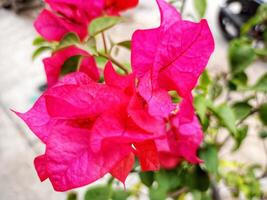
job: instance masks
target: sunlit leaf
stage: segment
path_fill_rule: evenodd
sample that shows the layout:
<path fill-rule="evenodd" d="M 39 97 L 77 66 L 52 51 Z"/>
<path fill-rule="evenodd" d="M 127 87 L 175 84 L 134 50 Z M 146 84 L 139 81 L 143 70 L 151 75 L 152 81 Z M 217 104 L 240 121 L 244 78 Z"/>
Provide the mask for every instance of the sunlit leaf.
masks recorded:
<path fill-rule="evenodd" d="M 84 49 L 90 53 L 92 55 L 96 55 L 98 54 L 97 51 L 96 39 L 92 37 L 84 43 L 82 47 Z"/>
<path fill-rule="evenodd" d="M 263 75 L 252 88 L 254 90 L 261 92 L 267 92 L 267 73 Z"/>
<path fill-rule="evenodd" d="M 237 131 L 236 128 L 235 124 L 236 122 L 236 117 L 234 112 L 232 108 L 226 104 L 223 104 L 219 106 L 214 108 L 211 108 L 214 113 L 218 118 L 222 124 L 223 125 L 235 136 Z"/>
<path fill-rule="evenodd" d="M 196 111 L 202 123 L 206 122 L 205 121 L 207 108 L 206 102 L 206 98 L 202 95 L 197 95 L 194 100 L 194 104 L 196 109 Z"/>
<path fill-rule="evenodd" d="M 213 173 L 217 173 L 218 169 L 218 162 L 219 164 L 218 158 L 218 154 L 216 146 L 212 145 L 207 145 L 202 149 L 201 148 L 200 153 L 199 155 L 202 160 L 204 160 L 204 164 L 209 172 Z"/>
<path fill-rule="evenodd" d="M 38 57 L 43 53 L 48 51 L 52 51 L 52 48 L 47 46 L 42 46 L 38 48 L 33 52 L 32 56 L 32 60 L 34 60 Z"/>
<path fill-rule="evenodd" d="M 206 12 L 207 6 L 207 1 L 205 0 L 194 0 L 194 6 L 197 12 L 199 17 L 202 18 L 203 18 Z"/>
<path fill-rule="evenodd" d="M 40 46 L 46 44 L 47 42 L 43 37 L 39 36 L 37 36 L 33 41 L 33 45 L 36 46 Z"/>
<path fill-rule="evenodd" d="M 95 36 L 100 33 L 106 30 L 111 28 L 117 24 L 121 21 L 121 19 L 120 17 L 112 16 L 103 16 L 105 17 L 100 17 L 95 19 L 90 23 L 89 30 L 90 36 Z"/>
<path fill-rule="evenodd" d="M 235 138 L 235 142 L 236 142 L 234 149 L 234 150 L 238 150 L 239 148 L 240 147 L 247 136 L 248 130 L 248 126 L 246 125 L 242 127 L 237 130 L 237 134 Z"/>
<path fill-rule="evenodd" d="M 73 33 L 67 33 L 69 34 L 65 35 L 63 39 L 62 39 L 57 47 L 57 51 L 59 49 L 62 49 L 70 46 L 73 45 L 80 43 L 80 40 L 77 34 Z"/>
<path fill-rule="evenodd" d="M 131 42 L 129 39 L 128 41 L 124 41 L 117 43 L 117 45 L 128 49 L 130 50 L 131 48 Z"/>

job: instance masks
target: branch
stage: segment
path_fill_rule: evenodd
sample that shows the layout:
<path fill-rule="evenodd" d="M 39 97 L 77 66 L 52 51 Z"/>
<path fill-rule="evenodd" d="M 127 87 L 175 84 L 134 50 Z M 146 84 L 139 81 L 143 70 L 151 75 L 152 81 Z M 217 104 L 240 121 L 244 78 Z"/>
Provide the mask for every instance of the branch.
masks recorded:
<path fill-rule="evenodd" d="M 180 11 L 182 17 L 184 10 L 186 4 L 186 0 L 182 0 Z"/>
<path fill-rule="evenodd" d="M 104 32 L 101 32 L 101 34 L 103 42 L 105 54 L 109 53 L 108 52 L 106 38 Z"/>
<path fill-rule="evenodd" d="M 173 198 L 177 198 L 178 197 L 182 194 L 188 191 L 188 188 L 184 187 L 176 191 L 169 194 L 169 197 Z"/>
<path fill-rule="evenodd" d="M 109 60 L 113 63 L 118 67 L 124 71 L 126 75 L 127 74 L 129 73 L 126 67 L 124 66 L 109 55 L 104 54 L 100 53 L 99 52 L 99 56 L 106 58 L 108 60 Z"/>

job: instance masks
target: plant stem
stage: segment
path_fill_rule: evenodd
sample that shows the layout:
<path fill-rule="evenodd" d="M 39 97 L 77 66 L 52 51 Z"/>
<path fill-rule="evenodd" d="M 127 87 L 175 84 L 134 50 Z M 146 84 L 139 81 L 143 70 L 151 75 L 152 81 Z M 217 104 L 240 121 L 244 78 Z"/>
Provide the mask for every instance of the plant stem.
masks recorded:
<path fill-rule="evenodd" d="M 99 52 L 99 56 L 106 58 L 106 59 L 111 61 L 113 63 L 118 67 L 124 71 L 126 75 L 127 74 L 129 73 L 127 69 L 128 68 L 126 68 L 120 63 L 113 58 L 109 55 L 104 54 L 100 53 Z"/>
<path fill-rule="evenodd" d="M 183 15 L 184 9 L 186 4 L 186 0 L 181 0 L 181 6 L 180 11 L 182 17 Z"/>
<path fill-rule="evenodd" d="M 177 198 L 178 197 L 183 193 L 187 192 L 188 188 L 184 187 L 176 191 L 169 194 L 169 197 L 173 198 Z"/>
<path fill-rule="evenodd" d="M 104 32 L 101 33 L 101 34 L 104 47 L 105 54 L 108 54 L 107 44 L 106 39 Z"/>
<path fill-rule="evenodd" d="M 216 184 L 216 183 L 212 178 L 211 181 L 211 189 L 212 199 L 215 200 L 221 200 L 221 197 L 219 192 L 218 187 Z"/>

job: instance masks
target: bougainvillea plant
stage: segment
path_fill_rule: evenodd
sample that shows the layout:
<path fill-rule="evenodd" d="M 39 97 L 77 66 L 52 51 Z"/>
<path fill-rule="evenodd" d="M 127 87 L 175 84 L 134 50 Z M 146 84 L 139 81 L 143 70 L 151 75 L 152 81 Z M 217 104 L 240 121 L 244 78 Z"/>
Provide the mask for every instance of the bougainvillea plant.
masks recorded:
<path fill-rule="evenodd" d="M 231 139 L 235 141 L 234 150 L 238 150 L 246 137 L 249 129 L 245 120 L 257 113 L 266 125 L 266 103 L 258 101 L 258 95 L 266 94 L 266 74 L 253 86 L 248 85 L 245 70 L 258 56 L 263 57 L 266 50 L 253 47 L 254 41 L 248 37 L 232 41 L 229 52 L 231 69 L 229 74 L 217 74 L 212 79 L 208 72 L 204 70 L 214 49 L 214 41 L 206 20 L 195 22 L 183 20 L 181 14 L 172 6 L 163 0 L 157 0 L 161 16 L 160 27 L 135 31 L 131 40 L 116 43 L 106 36 L 108 30 L 122 21 L 121 12 L 134 7 L 138 4 L 138 0 L 89 0 L 85 1 L 63 0 L 46 0 L 47 8 L 43 10 L 34 23 L 36 30 L 41 36 L 34 40 L 34 45 L 38 47 L 32 56 L 35 58 L 46 49 L 52 54 L 43 60 L 47 81 L 47 89 L 27 113 L 17 113 L 46 147 L 45 152 L 36 158 L 34 164 L 41 181 L 49 179 L 56 191 L 66 191 L 93 183 L 107 174 L 111 175 L 106 185 L 89 188 L 84 199 L 121 200 L 133 196 L 140 200 L 143 187 L 148 187 L 150 200 L 164 200 L 168 197 L 172 199 L 183 199 L 188 194 L 193 195 L 194 199 L 220 199 L 217 185 L 222 182 L 231 189 L 232 196 L 245 195 L 249 200 L 262 195 L 255 172 L 256 167 L 239 164 L 219 159 L 218 155 L 225 145 Z M 137 173 L 141 182 L 124 190 L 111 188 L 117 180 L 123 184 L 130 173 Z M 131 63 L 123 64 L 117 60 L 114 49 L 127 48 L 131 51 Z M 195 0 L 198 16 L 203 17 L 206 7 L 206 0 Z M 238 101 L 231 98 L 232 93 L 243 93 L 244 99 Z M 70 192 L 69 199 L 76 200 L 78 194 Z M 223 142 L 218 138 L 221 130 L 225 131 Z M 266 15 L 256 18 L 261 22 L 265 20 Z M 267 137 L 263 128 L 260 136 Z M 267 177 L 264 169 L 262 177 Z M 177 1 L 173 0 L 172 3 L 176 5 Z"/>
<path fill-rule="evenodd" d="M 197 151 L 203 139 L 203 134 L 194 110 L 192 92 L 214 49 L 214 41 L 207 23 L 204 19 L 198 23 L 183 20 L 175 8 L 162 0 L 157 1 L 161 15 L 161 25 L 157 28 L 146 30 L 139 30 L 134 33 L 132 39 L 132 54 L 131 58 L 132 72 L 128 72 L 124 67 L 125 74 L 119 74 L 106 51 L 107 61 L 102 75 L 93 56 L 81 47 L 94 36 L 94 30 L 88 30 L 88 26 L 92 28 L 92 20 L 102 20 L 96 17 L 103 16 L 110 20 L 107 15 L 118 15 L 119 11 L 136 5 L 138 1 L 127 1 L 127 6 L 124 1 L 90 1 L 46 0 L 51 9 L 44 9 L 35 22 L 35 27 L 39 34 L 48 41 L 60 41 L 69 33 L 79 37 L 80 44 L 56 49 L 49 58 L 43 59 L 48 82 L 48 88 L 27 113 L 17 113 L 46 146 L 46 150 L 44 154 L 37 157 L 34 162 L 39 176 L 42 181 L 49 179 L 57 191 L 64 191 L 90 184 L 108 173 L 124 183 L 135 162 L 137 157 L 143 171 L 154 171 L 162 168 L 174 168 L 183 160 L 196 164 L 202 162 L 197 155 Z M 78 66 L 75 72 L 60 76 L 66 60 L 79 55 Z M 173 101 L 170 92 L 175 92 L 180 99 L 178 103 Z M 101 23 L 94 24 L 93 28 L 97 29 L 101 28 Z M 105 76 L 101 83 L 100 76 Z"/>

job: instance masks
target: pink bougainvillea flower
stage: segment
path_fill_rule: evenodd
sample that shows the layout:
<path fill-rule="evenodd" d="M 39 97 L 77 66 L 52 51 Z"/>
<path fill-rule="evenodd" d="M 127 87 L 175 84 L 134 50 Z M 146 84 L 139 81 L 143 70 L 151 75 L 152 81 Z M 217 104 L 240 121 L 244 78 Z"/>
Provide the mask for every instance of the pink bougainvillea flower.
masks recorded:
<path fill-rule="evenodd" d="M 44 63 L 48 86 L 50 87 L 57 83 L 58 80 L 60 76 L 64 63 L 69 59 L 75 56 L 81 56 L 81 60 L 79 68 L 79 71 L 86 73 L 92 80 L 98 81 L 100 78 L 99 72 L 95 61 L 93 57 L 91 56 L 85 51 L 74 46 L 71 46 L 64 49 L 58 51 L 54 53 L 51 57 L 43 59 L 43 63 Z"/>
<path fill-rule="evenodd" d="M 191 96 L 185 98 L 179 106 L 179 110 L 177 114 L 172 115 L 170 123 L 171 127 L 170 131 L 167 133 L 167 137 L 162 139 L 156 140 L 157 147 L 160 153 L 160 161 L 162 166 L 166 168 L 171 168 L 175 167 L 180 161 L 184 159 L 191 163 L 196 164 L 202 162 L 197 156 L 197 151 L 203 139 L 203 133 L 198 119 L 195 115 Z"/>
<path fill-rule="evenodd" d="M 133 7 L 138 4 L 138 0 L 85 0 L 47 0 L 45 1 L 49 6 L 51 10 L 45 9 L 43 10 L 35 21 L 34 25 L 38 33 L 48 41 L 60 41 L 67 33 L 72 32 L 76 33 L 83 41 L 88 35 L 88 26 L 91 21 L 96 18 L 106 14 L 117 15 L 122 11 Z"/>
<path fill-rule="evenodd" d="M 56 191 L 63 191 L 82 186 L 90 183 L 100 178 L 104 175 L 112 170 L 114 166 L 131 153 L 131 145 L 118 143 L 117 145 L 103 144 L 100 152 L 92 152 L 90 142 L 91 128 L 96 118 L 102 113 L 110 109 L 115 105 L 120 103 L 121 94 L 118 90 L 102 84 L 96 83 L 83 73 L 74 73 L 64 78 L 56 85 L 50 88 L 40 97 L 32 108 L 27 112 L 23 114 L 17 113 L 27 124 L 31 129 L 46 145 L 46 150 L 45 154 L 36 158 L 35 163 L 36 169 L 41 180 L 50 179 Z"/>
<path fill-rule="evenodd" d="M 134 7 L 137 6 L 139 0 L 126 0 L 128 1 L 122 0 L 105 0 L 105 10 L 110 14 L 118 14 L 120 12 Z"/>
<path fill-rule="evenodd" d="M 98 83 L 89 78 L 86 74 L 79 72 L 74 73 L 66 76 L 56 84 L 52 86 L 40 97 L 32 108 L 27 112 L 23 114 L 17 113 L 27 124 L 31 129 L 42 141 L 46 146 L 46 150 L 44 155 L 38 156 L 35 160 L 35 166 L 41 180 L 50 179 L 56 191 L 63 191 L 82 186 L 90 183 L 100 178 L 107 173 L 111 173 L 115 177 L 123 183 L 133 166 L 133 154 L 139 158 L 143 170 L 155 170 L 159 169 L 160 164 L 155 142 L 152 140 L 163 136 L 165 132 L 165 125 L 164 121 L 157 118 L 150 119 L 147 108 L 143 105 L 146 101 L 140 100 L 142 96 L 137 96 L 135 89 L 135 79 L 133 74 L 125 76 L 117 74 L 109 62 L 105 69 L 105 84 Z M 145 121 L 141 121 L 138 116 L 142 117 Z M 122 84 L 118 84 L 123 80 Z M 142 127 L 147 122 L 146 126 Z"/>
<path fill-rule="evenodd" d="M 101 152 L 96 153 L 91 151 L 90 144 L 90 131 L 84 128 L 80 128 L 61 123 L 60 125 L 54 126 L 47 140 L 45 154 L 36 158 L 35 163 L 36 169 L 41 180 L 49 179 L 57 191 L 65 191 L 74 188 L 86 185 L 100 178 L 104 175 L 109 172 L 129 154 L 130 154 L 131 150 L 129 146 L 120 144 L 115 145 L 109 144 L 102 148 Z"/>
<path fill-rule="evenodd" d="M 46 9 L 44 9 L 37 18 L 34 24 L 36 31 L 44 38 L 49 41 L 60 41 L 67 33 L 72 32 L 76 33 L 80 38 L 82 41 L 87 35 L 87 25 L 84 23 L 74 23 L 56 15 L 56 14 Z"/>
<path fill-rule="evenodd" d="M 103 14 L 104 4 L 104 0 L 97 0 L 99 1 L 91 0 L 84 1 L 78 0 L 79 1 L 69 0 L 46 0 L 46 3 L 50 6 L 51 10 L 45 9 L 43 10 L 35 21 L 34 25 L 38 33 L 43 37 L 49 41 L 60 41 L 67 33 L 72 32 L 76 33 L 82 41 L 88 34 L 88 25 L 91 21 L 97 17 L 101 16 Z"/>
<path fill-rule="evenodd" d="M 162 90 L 169 91 L 173 90 L 177 91 L 179 95 L 183 97 L 188 95 L 195 86 L 200 75 L 203 71 L 208 61 L 210 56 L 214 49 L 214 41 L 206 20 L 202 20 L 198 23 L 182 20 L 180 14 L 171 6 L 162 0 L 157 0 L 161 13 L 161 27 L 147 30 L 139 30 L 134 33 L 132 40 L 132 62 L 133 70 L 136 74 L 140 82 L 139 90 L 141 95 L 148 101 L 151 107 L 155 107 L 156 103 L 152 100 L 158 96 L 158 91 L 161 91 L 161 97 L 167 94 L 162 94 Z M 163 106 L 170 105 L 162 102 Z"/>

